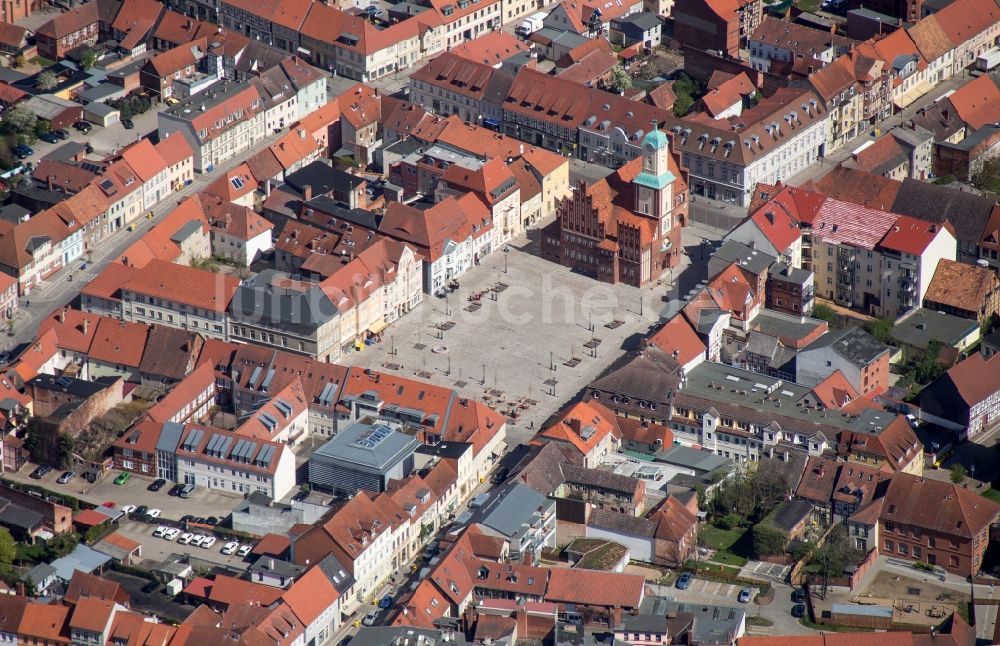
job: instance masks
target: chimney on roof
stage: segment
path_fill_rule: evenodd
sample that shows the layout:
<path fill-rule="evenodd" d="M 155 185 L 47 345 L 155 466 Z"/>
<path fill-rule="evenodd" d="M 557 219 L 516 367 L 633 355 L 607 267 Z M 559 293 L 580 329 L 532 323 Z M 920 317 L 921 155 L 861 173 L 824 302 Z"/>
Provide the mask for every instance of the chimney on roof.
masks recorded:
<path fill-rule="evenodd" d="M 89 319 L 85 317 L 83 321 L 82 328 L 83 333 L 85 336 L 88 332 L 89 326 Z"/>
<path fill-rule="evenodd" d="M 53 189 L 53 184 L 54 176 L 50 175 L 46 178 L 47 185 L 47 189 L 50 191 L 54 190 Z"/>
<path fill-rule="evenodd" d="M 60 323 L 65 323 L 66 313 L 67 308 L 63 307 L 61 311 L 60 310 L 59 319 Z"/>
<path fill-rule="evenodd" d="M 312 186 L 307 184 L 302 187 L 303 193 L 304 201 L 310 201 L 313 195 L 312 190 Z"/>

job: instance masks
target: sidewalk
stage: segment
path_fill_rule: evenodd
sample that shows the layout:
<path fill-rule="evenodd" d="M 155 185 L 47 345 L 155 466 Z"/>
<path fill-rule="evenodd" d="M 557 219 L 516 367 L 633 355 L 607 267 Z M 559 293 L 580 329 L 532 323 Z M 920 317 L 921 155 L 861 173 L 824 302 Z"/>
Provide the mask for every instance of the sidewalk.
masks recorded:
<path fill-rule="evenodd" d="M 136 230 L 131 232 L 124 227 L 106 237 L 96 248 L 89 250 L 92 260 L 87 260 L 87 253 L 71 262 L 52 276 L 28 295 L 19 300 L 19 307 L 15 315 L 15 333 L 14 337 L 6 336 L 0 342 L 0 351 L 6 351 L 20 343 L 27 343 L 34 339 L 37 327 L 41 320 L 55 310 L 72 302 L 78 295 L 80 288 L 101 273 L 108 264 L 120 257 L 123 252 L 175 208 L 178 202 L 196 193 L 225 173 L 243 163 L 248 155 L 239 155 L 209 173 L 196 174 L 191 184 L 181 190 L 167 196 L 150 209 L 154 214 L 151 220 L 141 219 L 136 221 Z M 269 145 L 286 134 L 287 130 L 261 140 L 252 152 Z M 84 263 L 88 264 L 86 270 L 79 269 Z M 72 282 L 67 278 L 72 274 Z"/>
<path fill-rule="evenodd" d="M 864 143 L 872 139 L 870 134 L 873 128 L 877 128 L 883 136 L 892 128 L 901 124 L 914 116 L 921 108 L 929 106 L 945 94 L 956 89 L 969 80 L 968 74 L 964 73 L 959 76 L 951 78 L 939 84 L 931 91 L 900 112 L 891 116 L 885 120 L 872 125 L 853 139 L 826 156 L 820 163 L 811 165 L 788 179 L 785 183 L 792 186 L 801 186 L 811 180 L 818 180 L 851 156 L 851 152 Z"/>

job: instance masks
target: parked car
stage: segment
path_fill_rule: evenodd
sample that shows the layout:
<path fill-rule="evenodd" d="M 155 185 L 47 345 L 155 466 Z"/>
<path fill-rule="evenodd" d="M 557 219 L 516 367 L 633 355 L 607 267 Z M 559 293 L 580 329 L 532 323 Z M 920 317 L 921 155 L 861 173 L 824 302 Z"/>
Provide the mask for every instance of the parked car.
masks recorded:
<path fill-rule="evenodd" d="M 123 119 L 121 122 L 124 128 L 127 129 L 134 129 L 134 122 L 130 119 Z"/>
<path fill-rule="evenodd" d="M 177 543 L 186 545 L 191 542 L 195 535 L 189 532 L 183 532 L 180 536 Z"/>
<path fill-rule="evenodd" d="M 147 514 L 148 508 L 146 505 L 141 505 L 136 507 L 134 511 L 135 515 L 141 517 Z"/>
<path fill-rule="evenodd" d="M 30 476 L 33 479 L 42 479 L 46 474 L 52 470 L 52 467 L 45 465 L 40 465 L 34 469 Z"/>
<path fill-rule="evenodd" d="M 386 594 L 380 599 L 378 603 L 378 607 L 382 609 L 387 609 L 392 606 L 393 598 L 391 594 Z"/>
<path fill-rule="evenodd" d="M 794 605 L 791 611 L 792 616 L 798 618 L 804 618 L 806 614 L 806 608 L 805 604 L 800 603 Z"/>
<path fill-rule="evenodd" d="M 738 598 L 739 603 L 749 603 L 752 597 L 753 593 L 752 589 L 748 587 L 744 587 L 739 593 Z"/>
<path fill-rule="evenodd" d="M 122 472 L 114 479 L 114 484 L 119 485 L 123 485 L 127 483 L 130 478 L 130 473 L 126 472 Z"/>
<path fill-rule="evenodd" d="M 61 141 L 54 133 L 50 132 L 46 132 L 38 135 L 38 138 L 45 142 L 55 144 Z"/>
<path fill-rule="evenodd" d="M 24 159 L 34 154 L 34 150 L 28 146 L 24 144 L 17 144 L 13 149 L 14 154 L 20 159 Z"/>
<path fill-rule="evenodd" d="M 164 479 L 160 478 L 150 484 L 147 488 L 149 491 L 156 492 L 160 490 L 168 482 Z"/>
<path fill-rule="evenodd" d="M 676 588 L 682 590 L 687 589 L 690 585 L 694 577 L 689 573 L 685 572 L 677 579 L 676 584 Z"/>
<path fill-rule="evenodd" d="M 121 507 L 121 511 L 126 514 L 130 514 L 136 510 L 137 506 L 132 504 L 128 504 Z"/>
<path fill-rule="evenodd" d="M 169 495 L 174 496 L 178 496 L 185 485 L 180 484 L 176 484 L 168 491 Z"/>
<path fill-rule="evenodd" d="M 806 599 L 806 594 L 804 590 L 800 588 L 797 588 L 792 591 L 791 598 L 792 602 L 796 604 L 804 603 Z"/>
<path fill-rule="evenodd" d="M 208 517 L 204 520 L 204 524 L 212 526 L 215 526 L 219 524 L 219 520 L 217 517 L 211 516 L 209 517 Z"/>
<path fill-rule="evenodd" d="M 159 526 L 154 530 L 153 535 L 155 537 L 163 537 L 165 533 L 170 529 L 165 526 Z"/>
<path fill-rule="evenodd" d="M 182 487 L 178 495 L 182 498 L 186 499 L 191 497 L 196 490 L 196 486 L 193 484 L 186 484 L 182 486 Z"/>
<path fill-rule="evenodd" d="M 76 475 L 75 471 L 69 470 L 62 473 L 56 481 L 60 484 L 66 484 L 72 480 Z"/>
<path fill-rule="evenodd" d="M 90 483 L 96 483 L 98 478 L 98 474 L 94 471 L 87 471 L 82 475 L 86 481 Z"/>
<path fill-rule="evenodd" d="M 170 528 L 163 537 L 169 541 L 173 541 L 181 532 L 181 530 L 177 528 Z"/>
<path fill-rule="evenodd" d="M 200 546 L 206 549 L 211 548 L 217 541 L 216 536 L 205 536 Z"/>
<path fill-rule="evenodd" d="M 50 131 L 54 135 L 60 140 L 65 140 L 69 138 L 70 134 L 66 129 L 61 128 Z"/>
<path fill-rule="evenodd" d="M 374 626 L 379 614 L 379 610 L 372 610 L 367 613 L 362 621 L 363 625 L 369 627 Z"/>
<path fill-rule="evenodd" d="M 202 542 L 208 537 L 198 534 L 193 536 L 190 542 L 191 545 L 196 546 L 201 546 Z"/>
<path fill-rule="evenodd" d="M 235 553 L 239 548 L 239 542 L 232 541 L 225 544 L 221 550 L 221 553 L 225 555 L 231 555 Z"/>
<path fill-rule="evenodd" d="M 237 551 L 237 554 L 241 557 L 245 558 L 249 555 L 252 550 L 252 545 L 244 545 L 240 546 Z"/>
<path fill-rule="evenodd" d="M 146 515 L 150 518 L 154 519 L 158 518 L 161 514 L 162 513 L 160 509 L 154 508 L 153 509 L 149 509 L 149 510 Z"/>
<path fill-rule="evenodd" d="M 77 130 L 85 134 L 89 133 L 93 128 L 92 124 L 87 121 L 83 120 L 79 120 L 72 125 Z"/>

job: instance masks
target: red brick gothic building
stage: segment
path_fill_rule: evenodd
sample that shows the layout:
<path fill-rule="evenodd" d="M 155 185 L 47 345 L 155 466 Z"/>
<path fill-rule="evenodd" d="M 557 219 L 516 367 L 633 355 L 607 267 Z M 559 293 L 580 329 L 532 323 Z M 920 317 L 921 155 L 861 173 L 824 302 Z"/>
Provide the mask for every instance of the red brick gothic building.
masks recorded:
<path fill-rule="evenodd" d="M 588 186 L 583 182 L 567 197 L 558 204 L 556 220 L 544 229 L 542 235 L 542 253 L 545 258 L 582 272 L 604 282 L 641 286 L 659 278 L 664 270 L 678 266 L 681 252 L 681 230 L 687 219 L 687 186 L 677 161 L 671 153 L 667 135 L 655 128 L 642 139 L 643 155 L 626 164 L 610 177 Z"/>

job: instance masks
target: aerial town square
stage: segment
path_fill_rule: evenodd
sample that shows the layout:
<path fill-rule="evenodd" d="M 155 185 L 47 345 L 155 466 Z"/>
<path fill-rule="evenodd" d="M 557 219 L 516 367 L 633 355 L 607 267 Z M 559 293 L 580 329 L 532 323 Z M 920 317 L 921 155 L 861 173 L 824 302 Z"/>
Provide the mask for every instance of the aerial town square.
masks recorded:
<path fill-rule="evenodd" d="M 1000 639 L 1000 0 L 0 0 L 0 644 L 7 646 L 985 646 Z"/>

